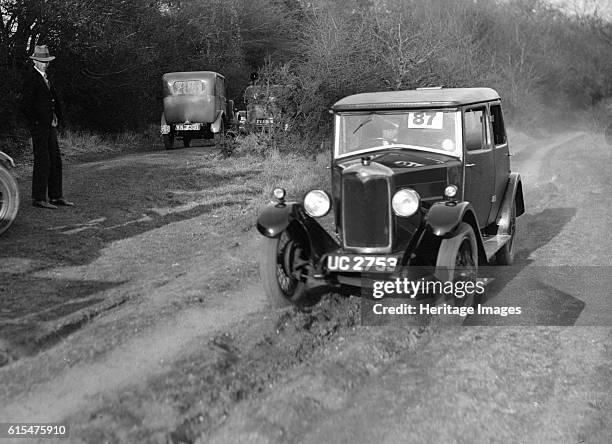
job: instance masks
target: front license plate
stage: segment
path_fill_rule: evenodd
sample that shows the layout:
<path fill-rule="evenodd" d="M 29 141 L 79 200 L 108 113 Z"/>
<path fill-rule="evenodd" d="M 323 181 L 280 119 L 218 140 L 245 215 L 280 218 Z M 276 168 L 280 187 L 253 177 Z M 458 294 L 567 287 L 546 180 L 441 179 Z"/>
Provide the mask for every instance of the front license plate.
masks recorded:
<path fill-rule="evenodd" d="M 329 255 L 327 258 L 327 271 L 352 272 L 393 272 L 398 262 L 398 257 L 378 256 L 344 255 Z"/>
<path fill-rule="evenodd" d="M 180 131 L 185 131 L 200 130 L 200 123 L 194 123 L 190 124 L 178 124 L 176 125 L 176 129 Z"/>

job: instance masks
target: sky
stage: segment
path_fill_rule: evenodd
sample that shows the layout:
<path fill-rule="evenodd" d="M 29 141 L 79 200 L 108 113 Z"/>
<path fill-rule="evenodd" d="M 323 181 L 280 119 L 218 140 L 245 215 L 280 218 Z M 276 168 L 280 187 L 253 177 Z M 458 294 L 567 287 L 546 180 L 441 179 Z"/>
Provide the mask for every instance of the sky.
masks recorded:
<path fill-rule="evenodd" d="M 612 21 L 612 0 L 548 0 L 553 4 L 561 6 L 571 12 L 576 12 L 580 14 L 589 13 L 596 11 L 598 15 L 611 21 Z"/>

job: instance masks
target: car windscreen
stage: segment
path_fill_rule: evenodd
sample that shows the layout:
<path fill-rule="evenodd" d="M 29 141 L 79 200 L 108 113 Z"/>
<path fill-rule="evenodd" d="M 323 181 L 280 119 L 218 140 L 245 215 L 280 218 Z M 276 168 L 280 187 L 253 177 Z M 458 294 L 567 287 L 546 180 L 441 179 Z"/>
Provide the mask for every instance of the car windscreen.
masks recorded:
<path fill-rule="evenodd" d="M 455 156 L 461 156 L 461 116 L 459 110 L 446 110 L 427 109 L 423 110 L 350 112 L 336 114 L 335 127 L 335 157 L 341 157 L 346 155 L 391 148 L 405 148 L 439 152 Z"/>

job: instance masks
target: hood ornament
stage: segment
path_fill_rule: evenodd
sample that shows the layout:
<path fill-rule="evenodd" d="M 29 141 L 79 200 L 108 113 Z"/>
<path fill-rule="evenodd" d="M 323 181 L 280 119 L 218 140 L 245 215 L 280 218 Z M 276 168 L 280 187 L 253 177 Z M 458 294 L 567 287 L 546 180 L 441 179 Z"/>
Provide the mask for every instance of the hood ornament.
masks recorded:
<path fill-rule="evenodd" d="M 372 158 L 370 156 L 366 156 L 361 158 L 362 164 L 362 165 L 366 166 L 370 165 Z"/>

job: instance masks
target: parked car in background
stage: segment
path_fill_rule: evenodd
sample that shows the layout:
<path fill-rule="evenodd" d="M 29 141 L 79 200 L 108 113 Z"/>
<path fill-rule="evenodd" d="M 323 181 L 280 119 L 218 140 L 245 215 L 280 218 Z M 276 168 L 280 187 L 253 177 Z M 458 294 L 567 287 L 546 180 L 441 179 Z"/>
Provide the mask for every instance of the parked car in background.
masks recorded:
<path fill-rule="evenodd" d="M 20 201 L 18 185 L 9 169 L 15 167 L 14 160 L 10 157 L 0 150 L 0 234 L 6 231 L 11 225 L 15 219 L 19 208 Z"/>
<path fill-rule="evenodd" d="M 500 96 L 495 90 L 487 88 L 427 89 L 357 94 L 344 98 L 333 105 L 334 139 L 331 157 L 331 190 L 312 190 L 300 201 L 286 201 L 284 189 L 274 189 L 275 202 L 265 208 L 257 219 L 257 228 L 264 237 L 264 244 L 260 254 L 260 269 L 263 286 L 273 304 L 304 304 L 310 299 L 309 289 L 324 286 L 363 286 L 362 273 L 389 273 L 399 275 L 414 266 L 430 268 L 434 277 L 440 280 L 475 279 L 479 265 L 494 260 L 499 264 L 513 263 L 517 217 L 525 212 L 520 174 L 510 170 L 508 138 L 505 129 Z M 329 234 L 317 220 L 333 211 L 336 232 Z M 476 295 L 448 301 L 457 306 L 474 305 Z"/>
<path fill-rule="evenodd" d="M 282 86 L 278 85 L 265 85 L 255 84 L 247 87 L 244 94 L 244 101 L 247 107 L 246 112 L 246 122 L 245 126 L 248 131 L 266 131 L 271 129 L 275 123 L 278 123 L 281 112 L 278 101 L 283 91 Z"/>
<path fill-rule="evenodd" d="M 161 119 L 161 132 L 165 148 L 172 149 L 176 138 L 181 138 L 184 147 L 189 147 L 191 140 L 196 138 L 213 139 L 217 142 L 221 143 L 229 126 L 234 125 L 235 121 L 233 100 L 227 100 L 225 78 L 221 74 L 210 71 L 195 71 L 193 72 L 174 72 L 164 74 L 162 78 L 163 88 L 163 111 Z"/>

